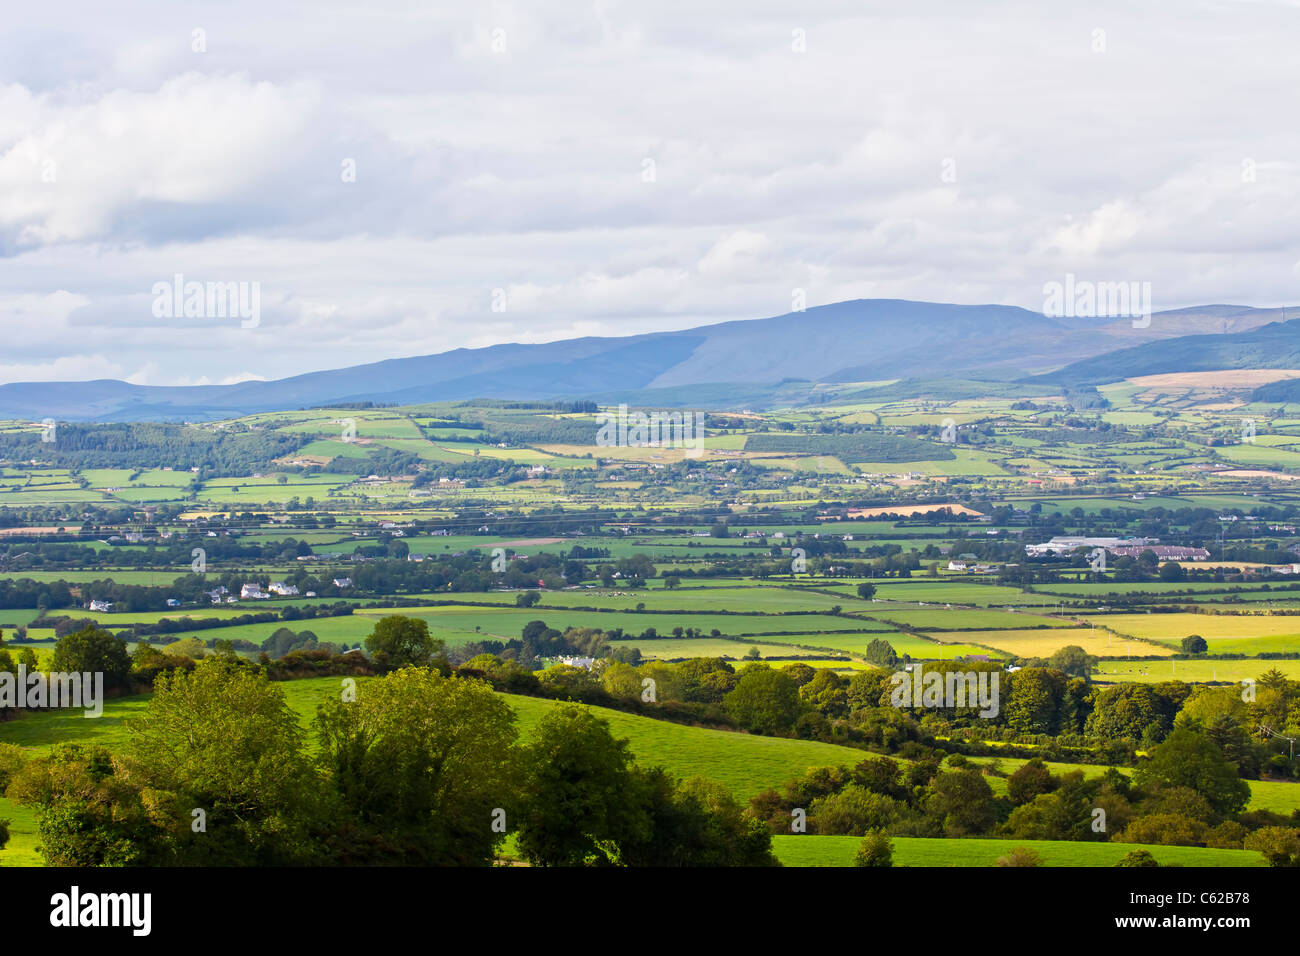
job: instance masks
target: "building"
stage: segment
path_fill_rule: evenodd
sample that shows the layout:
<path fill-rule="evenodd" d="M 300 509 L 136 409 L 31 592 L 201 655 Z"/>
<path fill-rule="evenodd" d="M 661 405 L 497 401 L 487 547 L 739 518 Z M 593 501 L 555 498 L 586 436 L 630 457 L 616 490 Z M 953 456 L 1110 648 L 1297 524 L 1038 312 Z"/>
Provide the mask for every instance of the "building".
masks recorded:
<path fill-rule="evenodd" d="M 295 586 L 287 584 L 283 582 L 272 582 L 269 586 L 269 591 L 274 594 L 281 596 L 295 596 L 299 594 L 299 589 Z"/>
<path fill-rule="evenodd" d="M 1159 560 L 1189 561 L 1203 561 L 1209 559 L 1210 553 L 1207 549 L 1190 547 L 1157 545 L 1151 546 L 1127 546 L 1115 547 L 1106 549 L 1109 553 L 1117 557 L 1130 557 L 1137 558 L 1144 552 L 1149 550 L 1154 553 Z"/>
<path fill-rule="evenodd" d="M 247 583 L 242 586 L 240 594 L 240 599 L 245 600 L 260 600 L 269 598 L 270 594 L 262 589 L 261 586 L 255 583 Z"/>
<path fill-rule="evenodd" d="M 1066 555 L 1081 547 L 1112 549 L 1116 547 L 1142 547 L 1158 542 L 1159 538 L 1132 538 L 1069 536 L 1057 536 L 1045 543 L 1025 545 L 1025 553 L 1031 557 L 1042 557 L 1052 555 Z"/>
<path fill-rule="evenodd" d="M 337 588 L 343 589 L 352 587 L 352 581 L 350 577 L 345 577 L 341 578 L 333 578 L 333 585 Z"/>
<path fill-rule="evenodd" d="M 91 600 L 89 607 L 90 612 L 102 612 L 106 613 L 112 611 L 113 603 L 100 600 Z"/>

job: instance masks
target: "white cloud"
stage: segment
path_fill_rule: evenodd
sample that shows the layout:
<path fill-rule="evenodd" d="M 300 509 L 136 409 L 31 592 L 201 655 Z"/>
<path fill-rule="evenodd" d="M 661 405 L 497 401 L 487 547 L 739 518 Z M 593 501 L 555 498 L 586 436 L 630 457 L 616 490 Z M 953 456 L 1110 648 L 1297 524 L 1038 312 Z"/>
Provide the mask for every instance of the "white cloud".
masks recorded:
<path fill-rule="evenodd" d="M 603 0 L 588 6 L 497 1 L 467 9 L 376 0 L 363 9 L 327 2 L 320 18 L 240 0 L 190 16 L 164 17 L 146 0 L 112 6 L 24 7 L 11 16 L 0 42 L 0 321 L 7 348 L 0 378 L 120 375 L 157 385 L 274 376 L 465 346 L 639 332 L 786 312 L 796 286 L 814 305 L 862 295 L 1040 306 L 1042 283 L 1065 274 L 1151 280 L 1158 307 L 1228 301 L 1259 305 L 1294 300 L 1294 224 L 1300 215 L 1300 130 L 1278 118 L 1279 92 L 1296 87 L 1292 45 L 1300 9 L 1274 4 L 1204 4 L 1172 20 L 1166 9 L 1106 0 L 1079 11 L 1052 5 L 940 3 L 853 11 L 829 0 L 640 4 Z M 260 282 L 263 318 L 256 330 L 217 320 L 154 320 L 148 311 L 150 286 L 179 272 L 201 280 Z M 1092 30 L 1105 25 L 1106 53 L 1093 53 Z M 191 29 L 206 29 L 206 52 L 191 50 Z M 491 311 L 496 288 L 507 291 L 507 311 Z M 793 30 L 804 30 L 806 53 L 791 50 Z M 339 176 L 346 159 L 355 160 L 356 182 Z M 645 158 L 655 161 L 654 182 L 642 179 Z"/>

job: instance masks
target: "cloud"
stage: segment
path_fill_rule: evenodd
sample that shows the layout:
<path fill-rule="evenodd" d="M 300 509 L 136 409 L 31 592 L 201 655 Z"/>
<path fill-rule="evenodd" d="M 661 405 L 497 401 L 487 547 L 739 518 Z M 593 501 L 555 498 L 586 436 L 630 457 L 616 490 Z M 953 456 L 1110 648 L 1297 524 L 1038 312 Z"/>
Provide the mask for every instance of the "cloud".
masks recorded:
<path fill-rule="evenodd" d="M 585 7 L 500 1 L 468 10 L 376 0 L 363 11 L 327 3 L 330 16 L 304 21 L 289 11 L 245 0 L 164 18 L 145 0 L 112 6 L 22 7 L 0 37 L 0 319 L 8 348 L 1 376 L 118 374 L 154 384 L 267 378 L 385 358 L 506 342 L 642 332 L 788 312 L 797 287 L 812 305 L 868 295 L 1040 307 L 1042 285 L 1069 272 L 1099 280 L 1151 280 L 1158 308 L 1223 301 L 1262 305 L 1294 300 L 1299 130 L 1277 119 L 1278 91 L 1295 87 L 1290 45 L 1300 10 L 1282 4 L 1210 4 L 1172 21 L 1164 9 L 1104 0 L 1084 10 L 1010 3 L 975 8 L 955 0 L 869 12 L 828 1 L 636 5 L 604 0 Z M 150 288 L 178 273 L 203 281 L 259 282 L 263 322 L 253 330 L 215 319 L 157 320 L 149 313 Z M 205 30 L 204 52 L 192 49 L 193 29 Z M 1095 28 L 1105 29 L 1105 52 L 1095 52 Z"/>
<path fill-rule="evenodd" d="M 70 355 L 59 357 L 43 363 L 0 363 L 0 381 L 11 382 L 35 382 L 123 378 L 123 366 L 101 355 Z"/>

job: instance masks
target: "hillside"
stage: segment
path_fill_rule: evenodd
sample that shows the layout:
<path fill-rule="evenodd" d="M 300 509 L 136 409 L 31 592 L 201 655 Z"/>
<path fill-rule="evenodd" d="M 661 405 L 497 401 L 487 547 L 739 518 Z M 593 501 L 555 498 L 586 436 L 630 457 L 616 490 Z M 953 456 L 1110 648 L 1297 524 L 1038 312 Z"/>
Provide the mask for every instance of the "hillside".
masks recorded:
<path fill-rule="evenodd" d="M 1134 329 L 1128 320 L 1050 318 L 1021 308 L 995 305 L 961 305 L 891 300 L 852 300 L 764 319 L 732 321 L 680 331 L 615 338 L 590 337 L 535 345 L 505 344 L 308 373 L 274 381 L 251 381 L 225 386 L 141 386 L 113 380 L 0 384 L 0 418 L 111 421 L 211 420 L 273 410 L 365 401 L 402 404 L 490 397 L 506 399 L 593 398 L 600 401 L 724 408 L 803 404 L 817 400 L 816 384 L 918 380 L 973 379 L 1009 382 L 1060 366 L 1064 357 L 1083 359 L 1059 373 L 1032 381 L 1085 383 L 1145 371 L 1258 366 L 1296 353 L 1290 326 L 1281 334 L 1288 351 L 1278 349 L 1274 331 L 1240 331 L 1277 314 L 1238 306 L 1209 306 L 1156 315 L 1149 328 Z M 1206 334 L 1169 338 L 1190 329 Z"/>
<path fill-rule="evenodd" d="M 1289 320 L 1270 324 L 1244 332 L 1189 335 L 1148 343 L 1075 362 L 1063 368 L 1027 380 L 1037 383 L 1056 383 L 1069 386 L 1102 384 L 1151 374 L 1258 368 L 1300 368 L 1300 321 Z"/>

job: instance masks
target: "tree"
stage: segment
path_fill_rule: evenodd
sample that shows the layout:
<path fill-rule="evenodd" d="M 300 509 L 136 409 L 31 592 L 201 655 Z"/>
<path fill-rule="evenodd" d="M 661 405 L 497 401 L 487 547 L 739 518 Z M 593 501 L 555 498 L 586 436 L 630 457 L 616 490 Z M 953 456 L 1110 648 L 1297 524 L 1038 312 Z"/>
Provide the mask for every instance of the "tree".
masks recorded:
<path fill-rule="evenodd" d="M 55 646 L 51 667 L 53 673 L 104 673 L 104 688 L 118 688 L 128 686 L 131 663 L 126 644 L 110 632 L 92 625 L 62 637 Z"/>
<path fill-rule="evenodd" d="M 679 587 L 681 582 L 679 576 L 674 575 L 664 578 L 664 588 L 670 590 L 675 589 Z"/>
<path fill-rule="evenodd" d="M 1163 845 L 1193 846 L 1205 844 L 1208 828 L 1205 823 L 1186 815 L 1177 813 L 1153 813 L 1135 819 L 1115 838 L 1117 842 Z"/>
<path fill-rule="evenodd" d="M 1018 806 L 1030 802 L 1039 795 L 1048 793 L 1056 787 L 1050 771 L 1041 758 L 1031 758 L 1007 778 L 1008 796 L 1012 803 Z"/>
<path fill-rule="evenodd" d="M 746 814 L 728 790 L 720 784 L 698 777 L 675 783 L 663 768 L 656 767 L 648 770 L 633 769 L 644 796 L 650 826 L 644 839 L 627 834 L 619 842 L 620 862 L 630 866 L 780 866 L 771 850 L 771 830 L 760 820 Z"/>
<path fill-rule="evenodd" d="M 158 830 L 149 820 L 139 787 L 124 780 L 120 764 L 103 748 L 88 748 L 75 744 L 57 744 L 48 755 L 32 759 L 16 773 L 7 790 L 7 798 L 34 808 L 40 853 L 48 866 L 123 866 L 163 862 L 158 857 L 160 841 Z"/>
<path fill-rule="evenodd" d="M 207 658 L 188 671 L 179 670 L 157 676 L 154 695 L 141 716 L 128 722 L 129 738 L 123 759 L 132 779 L 149 797 L 150 816 L 167 837 L 169 858 L 181 865 L 281 865 L 311 858 L 306 823 L 314 817 L 315 780 L 303 745 L 303 732 L 279 685 L 271 683 L 264 673 L 222 658 Z M 206 829 L 196 833 L 191 826 L 194 809 L 203 810 Z"/>
<path fill-rule="evenodd" d="M 848 711 L 847 689 L 849 684 L 849 679 L 836 673 L 829 668 L 818 668 L 812 679 L 800 686 L 800 696 L 810 706 L 829 718 L 847 717 Z"/>
<path fill-rule="evenodd" d="M 446 642 L 430 637 L 427 621 L 399 615 L 390 615 L 382 618 L 376 623 L 370 635 L 366 638 L 365 647 L 381 666 L 396 668 L 410 665 L 427 666 L 442 654 Z"/>
<path fill-rule="evenodd" d="M 1208 644 L 1204 638 L 1199 635 L 1191 635 L 1181 640 L 1181 649 L 1183 653 L 1192 654 L 1202 654 L 1208 652 Z"/>
<path fill-rule="evenodd" d="M 516 719 L 512 708 L 485 682 L 467 678 L 448 678 L 428 669 L 404 668 L 358 686 L 355 700 L 331 699 L 318 708 L 316 726 L 321 746 L 321 764 L 337 797 L 334 851 L 346 865 L 392 864 L 430 866 L 490 865 L 517 803 L 514 794 Z M 497 810 L 502 826 L 492 827 Z"/>
<path fill-rule="evenodd" d="M 869 600 L 873 598 L 876 592 L 876 588 L 874 584 L 865 582 L 858 585 L 856 590 L 859 597 L 864 600 Z"/>
<path fill-rule="evenodd" d="M 931 794 L 926 803 L 926 810 L 942 827 L 946 835 L 953 838 L 980 834 L 988 831 L 995 821 L 992 789 L 979 771 L 974 769 L 948 771 L 937 775 L 931 785 Z"/>
<path fill-rule="evenodd" d="M 1241 812 L 1250 800 L 1251 791 L 1247 783 L 1239 778 L 1236 768 L 1212 741 L 1202 734 L 1185 727 L 1178 727 L 1150 751 L 1149 758 L 1138 766 L 1134 774 L 1135 783 L 1144 788 L 1155 786 L 1179 786 L 1186 787 L 1202 795 L 1219 814 L 1229 815 Z"/>
<path fill-rule="evenodd" d="M 539 722 L 530 744 L 525 748 L 521 763 L 521 808 L 518 814 L 518 847 L 532 864 L 551 866 L 612 865 L 619 862 L 619 842 L 645 840 L 651 833 L 651 822 L 645 808 L 645 785 L 633 773 L 627 739 L 615 740 L 607 721 L 574 704 L 551 709 Z"/>
<path fill-rule="evenodd" d="M 873 638 L 868 644 L 864 652 L 864 656 L 868 661 L 881 667 L 893 669 L 899 662 L 899 658 L 895 649 L 888 641 L 880 638 Z"/>
<path fill-rule="evenodd" d="M 1173 561 L 1169 561 L 1161 565 L 1159 571 L 1159 578 L 1165 582 L 1173 582 L 1184 581 L 1186 574 L 1180 563 Z"/>
<path fill-rule="evenodd" d="M 836 792 L 813 800 L 809 808 L 813 831 L 822 835 L 858 835 L 874 829 L 885 829 L 907 815 L 907 807 L 894 798 L 873 792 L 856 784 L 850 784 Z"/>
<path fill-rule="evenodd" d="M 1172 723 L 1171 709 L 1156 688 L 1146 684 L 1118 684 L 1095 695 L 1093 712 L 1088 716 L 1085 728 L 1087 735 L 1117 740 L 1121 739 L 1140 740 L 1147 734 L 1155 734 L 1158 740 Z"/>
<path fill-rule="evenodd" d="M 1090 817 L 1089 808 L 1076 794 L 1063 788 L 1054 792 L 1040 794 L 1031 801 L 1015 808 L 1002 828 L 1005 833 L 1013 838 L 1037 840 L 1072 840 L 1084 838 Z"/>
<path fill-rule="evenodd" d="M 516 595 L 516 607 L 531 608 L 541 601 L 541 594 L 536 590 L 529 590 Z"/>
<path fill-rule="evenodd" d="M 1051 655 L 1047 662 L 1049 668 L 1059 670 L 1070 676 L 1089 680 L 1099 662 L 1099 658 L 1088 654 L 1082 647 L 1075 645 L 1068 645 L 1059 649 Z"/>
<path fill-rule="evenodd" d="M 1038 667 L 1026 667 L 1008 677 L 1009 689 L 1002 710 L 1008 727 L 1020 733 L 1039 734 L 1055 734 L 1059 732 L 1061 717 L 1061 705 L 1064 699 L 1067 679 L 1057 670 Z"/>
<path fill-rule="evenodd" d="M 742 672 L 734 689 L 724 697 L 723 705 L 728 714 L 741 725 L 753 731 L 768 734 L 788 732 L 793 727 L 802 710 L 798 685 L 788 673 L 775 670 L 763 664 L 751 664 Z"/>
<path fill-rule="evenodd" d="M 1261 828 L 1245 837 L 1243 849 L 1259 851 L 1271 867 L 1293 867 L 1300 866 L 1300 832 L 1293 828 L 1273 826 Z"/>
<path fill-rule="evenodd" d="M 879 829 L 873 829 L 864 836 L 855 855 L 854 867 L 892 867 L 893 843 L 885 832 Z"/>

